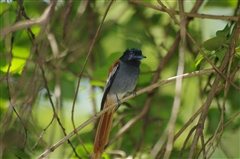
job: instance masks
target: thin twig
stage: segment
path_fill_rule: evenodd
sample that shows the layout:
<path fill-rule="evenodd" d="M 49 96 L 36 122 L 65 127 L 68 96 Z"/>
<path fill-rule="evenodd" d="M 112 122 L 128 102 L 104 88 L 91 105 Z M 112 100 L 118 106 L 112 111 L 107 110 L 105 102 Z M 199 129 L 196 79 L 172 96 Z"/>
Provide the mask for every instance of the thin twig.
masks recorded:
<path fill-rule="evenodd" d="M 230 120 L 223 125 L 223 129 L 224 129 L 235 119 L 240 115 L 240 111 L 238 111 Z M 210 137 L 209 138 L 205 143 L 206 146 L 210 141 L 211 141 L 214 136 L 214 134 Z M 200 154 L 202 150 L 203 151 L 202 147 L 197 156 L 197 158 Z M 218 133 L 221 131 L 219 130 L 217 133 Z"/>
<path fill-rule="evenodd" d="M 211 143 L 210 141 L 210 145 L 214 145 L 214 141 L 217 136 L 217 133 L 218 135 L 220 131 L 220 134 L 218 140 L 213 149 L 211 154 L 208 156 L 211 157 L 211 156 L 218 146 L 218 145 L 221 141 L 222 136 L 224 128 L 223 127 L 224 123 L 225 107 L 226 102 L 227 98 L 228 91 L 229 91 L 230 85 L 227 80 L 226 83 L 224 86 L 225 87 L 224 90 L 223 100 L 222 104 L 221 113 L 221 117 L 217 127 L 214 134 Z M 230 72 L 231 70 L 232 63 L 235 56 L 231 56 L 229 62 L 227 72 L 227 76 L 232 82 L 232 80 L 234 76 L 231 76 Z M 204 153 L 204 149 L 203 148 L 203 153 L 204 155 L 202 156 L 206 157 L 207 153 Z M 209 146 L 207 152 L 209 152 L 211 147 L 212 146 Z"/>
<path fill-rule="evenodd" d="M 75 135 L 75 131 L 77 132 L 79 131 L 97 119 L 102 115 L 111 109 L 117 106 L 118 104 L 117 102 L 104 109 L 86 121 L 69 134 L 68 135 L 64 137 L 48 149 L 37 157 L 39 158 L 43 158 L 47 156 L 48 154 L 52 152 L 61 145 L 74 135 Z M 179 76 L 175 76 L 162 81 L 158 82 L 136 92 L 137 96 L 147 92 L 149 92 L 163 85 L 170 83 L 174 81 L 179 77 L 186 78 L 197 76 L 198 76 L 215 72 L 216 71 L 212 69 L 208 69 L 206 70 L 202 70 L 184 74 Z M 122 103 L 130 99 L 135 97 L 136 95 L 133 94 L 129 96 L 119 101 Z"/>
<path fill-rule="evenodd" d="M 210 59 L 204 52 L 194 39 L 188 31 L 186 31 L 186 34 L 188 37 L 193 43 L 196 47 L 207 62 L 215 69 L 217 73 L 232 85 L 236 90 L 240 91 L 240 88 L 225 76 L 226 75 L 222 73 L 219 69 Z M 161 1 L 162 0 L 157 0 L 158 2 L 162 7 L 169 15 L 174 21 L 174 22 L 180 26 L 180 24 L 179 20 L 176 19 L 174 15 L 171 11 L 171 10 L 166 7 Z"/>
<path fill-rule="evenodd" d="M 178 138 L 187 127 L 194 121 L 196 117 L 200 114 L 202 106 L 188 121 L 179 131 L 174 137 L 174 141 Z M 203 2 L 203 0 L 200 0 L 196 1 L 196 2 L 194 6 L 191 10 L 190 13 L 197 13 L 198 11 L 198 10 L 202 4 Z M 166 150 L 166 146 L 162 151 L 158 157 L 158 158 L 162 158 L 162 157 L 164 154 Z M 186 19 L 186 27 L 187 27 L 189 23 L 193 18 L 190 18 Z M 161 149 L 160 147 L 159 149 Z"/>
<path fill-rule="evenodd" d="M 232 16 L 218 15 L 202 14 L 195 13 L 191 13 L 183 12 L 182 14 L 187 17 L 192 18 L 210 19 L 222 20 L 237 21 L 238 21 L 238 17 L 236 16 Z M 161 7 L 148 2 L 146 2 L 139 0 L 130 0 L 130 2 L 135 3 L 149 8 L 153 8 L 152 9 L 164 12 L 166 12 L 166 10 L 165 9 Z M 172 9 L 169 10 L 174 14 L 180 14 L 180 12 Z M 199 1 L 201 0 L 197 0 Z"/>
<path fill-rule="evenodd" d="M 217 74 L 217 75 L 214 82 L 212 87 L 204 104 L 203 105 L 203 111 L 198 122 L 199 127 L 198 127 L 193 140 L 191 148 L 189 154 L 188 158 L 190 159 L 193 158 L 194 153 L 197 146 L 198 141 L 204 127 L 204 123 L 206 119 L 208 112 L 208 110 L 214 97 L 218 86 L 221 79 L 221 75 L 219 74 Z M 224 71 L 225 68 L 228 63 L 230 58 L 234 55 L 235 51 L 236 41 L 238 40 L 240 32 L 240 18 L 237 24 L 237 27 L 233 35 L 233 37 L 231 40 L 231 42 L 228 50 L 219 68 L 220 72 Z"/>
<path fill-rule="evenodd" d="M 37 55 L 38 59 L 38 63 L 41 71 L 43 80 L 44 82 L 44 86 L 47 91 L 48 97 L 53 110 L 53 116 L 49 124 L 48 125 L 41 134 L 39 138 L 33 148 L 35 148 L 37 143 L 39 141 L 46 130 L 52 123 L 54 119 L 55 118 L 56 118 L 58 123 L 62 130 L 64 135 L 66 136 L 67 135 L 65 129 L 62 124 L 59 117 L 58 116 L 53 103 L 51 96 L 50 91 L 48 87 L 48 83 L 46 78 L 45 73 L 43 66 L 42 58 L 39 54 L 38 48 L 38 44 L 37 42 L 39 37 L 44 33 L 48 23 L 53 14 L 54 8 L 55 4 L 56 6 L 57 1 L 52 1 L 49 5 L 49 6 L 45 11 L 41 17 L 43 17 L 44 13 L 46 15 L 48 15 L 43 21 L 41 29 L 39 33 L 38 38 L 35 38 L 35 36 L 30 27 L 27 27 L 27 30 L 30 35 L 31 39 L 32 37 L 33 48 L 32 52 L 33 52 Z M 21 10 L 21 14 L 23 15 L 25 19 L 29 20 L 30 19 L 25 12 L 24 9 L 22 2 L 23 1 L 18 0 Z M 80 158 L 77 154 L 77 153 L 74 147 L 70 141 L 69 139 L 68 142 L 72 148 L 77 157 Z"/>
<path fill-rule="evenodd" d="M 10 49 L 10 56 L 8 68 L 6 74 L 7 88 L 7 92 L 10 105 L 16 115 L 20 121 L 24 129 L 25 137 L 23 140 L 23 144 L 21 149 L 24 150 L 27 140 L 28 136 L 27 128 L 26 127 L 23 120 L 15 108 L 14 104 L 12 102 L 10 89 L 9 78 L 10 73 L 10 69 L 12 65 L 12 60 L 13 54 L 12 54 L 14 39 L 15 35 L 14 31 L 11 36 L 11 40 Z M 15 21 L 15 23 L 20 20 L 21 14 L 21 7 L 18 11 L 18 13 L 17 17 Z"/>
<path fill-rule="evenodd" d="M 63 33 L 63 38 L 65 38 L 68 30 L 68 24 L 70 20 L 70 14 L 72 10 L 73 6 L 73 4 L 74 0 L 69 0 L 68 3 L 64 16 L 63 20 L 64 18 Z"/>
<path fill-rule="evenodd" d="M 46 8 L 44 12 L 39 19 L 33 20 L 27 20 L 18 22 L 12 26 L 11 27 L 7 27 L 0 30 L 0 36 L 4 36 L 10 33 L 14 32 L 18 30 L 29 28 L 36 25 L 40 25 L 41 26 L 45 24 L 49 19 L 50 15 L 50 11 L 53 6 L 54 3 L 50 3 L 50 5 Z"/>
<path fill-rule="evenodd" d="M 174 137 L 174 132 L 175 122 L 176 122 L 179 109 L 181 100 L 182 82 L 182 78 L 178 78 L 176 81 L 175 90 L 175 95 L 172 109 L 171 116 L 169 120 L 169 122 L 167 126 L 168 132 L 168 139 L 166 148 L 166 152 L 164 156 L 164 159 L 168 159 L 170 156 L 172 150 Z M 179 52 L 179 59 L 178 64 L 177 75 L 179 75 L 183 74 L 184 70 L 184 65 L 185 61 L 184 56 L 185 58 L 186 37 L 186 21 L 185 17 L 182 13 L 184 12 L 183 4 L 183 0 L 179 0 L 180 20 L 180 32 L 181 42 Z"/>
<path fill-rule="evenodd" d="M 151 155 L 154 159 L 163 145 L 165 141 L 166 137 L 168 133 L 167 129 L 169 128 L 167 127 L 164 132 L 162 136 L 154 146 L 152 150 L 151 151 Z M 175 23 L 180 24 L 180 23 L 171 12 L 172 11 L 168 10 L 166 6 L 159 0 L 158 1 L 158 2 L 162 7 L 170 16 L 175 22 Z M 197 3 L 196 3 L 194 7 L 191 11 L 192 12 L 196 12 L 201 4 L 202 4 L 202 1 L 201 1 Z M 190 19 L 189 19 L 185 22 L 184 23 L 184 27 L 182 28 L 185 28 L 188 23 L 189 23 Z M 181 33 L 184 33 L 185 35 L 186 29 Z M 162 154 L 164 154 L 166 150 L 165 148 Z M 169 157 L 169 153 L 168 155 L 165 157 Z M 186 36 L 182 34 L 181 36 Z M 177 112 L 176 110 L 175 114 Z"/>
<path fill-rule="evenodd" d="M 84 146 L 83 141 L 82 141 L 77 133 L 75 124 L 74 119 L 74 113 L 75 105 L 77 98 L 80 85 L 80 82 L 82 78 L 84 72 L 88 61 L 93 49 L 94 45 L 96 41 L 100 31 L 110 8 L 113 2 L 113 0 L 111 0 L 109 4 L 106 9 L 105 13 L 104 14 L 101 22 L 94 37 L 90 47 L 86 58 L 81 71 L 78 77 L 78 80 L 75 94 L 72 107 L 71 115 L 71 119 L 74 130 L 74 131 L 80 142 L 83 146 L 86 152 L 88 152 L 86 148 Z"/>
<path fill-rule="evenodd" d="M 184 154 L 185 147 L 186 147 L 189 140 L 194 131 L 196 130 L 197 126 L 196 124 L 189 132 L 184 142 L 180 152 L 179 159 L 182 158 L 183 152 Z M 176 140 L 176 137 L 175 138 Z"/>
<path fill-rule="evenodd" d="M 143 117 L 148 111 L 151 105 L 151 103 L 153 99 L 153 95 L 154 95 L 152 91 L 150 91 L 149 93 L 148 91 L 147 101 L 145 102 L 144 109 L 136 116 L 132 119 L 126 124 L 122 127 L 114 137 L 114 138 L 110 140 L 108 145 L 110 145 L 118 138 L 122 135 L 128 130 L 130 129 L 130 127 Z M 175 53 L 177 47 L 180 41 L 180 36 L 179 33 L 176 37 L 174 42 L 169 50 L 167 54 L 159 63 L 159 65 L 157 71 L 156 70 L 153 78 L 151 84 L 157 83 L 155 82 L 159 80 L 160 73 L 164 67 L 165 66 L 166 66 L 168 62 Z"/>

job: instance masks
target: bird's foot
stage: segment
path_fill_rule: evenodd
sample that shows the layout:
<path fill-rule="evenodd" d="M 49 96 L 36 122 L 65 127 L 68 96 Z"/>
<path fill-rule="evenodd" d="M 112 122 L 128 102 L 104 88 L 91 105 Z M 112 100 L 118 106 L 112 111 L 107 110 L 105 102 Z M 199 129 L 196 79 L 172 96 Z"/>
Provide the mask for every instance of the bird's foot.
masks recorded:
<path fill-rule="evenodd" d="M 132 91 L 131 93 L 135 98 L 137 96 L 136 91 Z"/>
<path fill-rule="evenodd" d="M 116 93 L 116 96 L 118 105 L 116 106 L 115 111 L 120 107 L 121 103 L 121 102 L 118 97 Z"/>

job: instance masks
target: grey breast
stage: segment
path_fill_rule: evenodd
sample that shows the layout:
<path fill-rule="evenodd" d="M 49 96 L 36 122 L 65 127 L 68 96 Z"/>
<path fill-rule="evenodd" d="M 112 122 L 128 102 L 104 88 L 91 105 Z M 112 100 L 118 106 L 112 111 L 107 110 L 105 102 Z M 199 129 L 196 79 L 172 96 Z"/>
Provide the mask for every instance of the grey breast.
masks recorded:
<path fill-rule="evenodd" d="M 115 76 L 114 81 L 109 91 L 116 94 L 121 93 L 129 92 L 133 91 L 136 85 L 140 71 L 139 67 L 129 65 L 120 61 L 120 67 Z"/>

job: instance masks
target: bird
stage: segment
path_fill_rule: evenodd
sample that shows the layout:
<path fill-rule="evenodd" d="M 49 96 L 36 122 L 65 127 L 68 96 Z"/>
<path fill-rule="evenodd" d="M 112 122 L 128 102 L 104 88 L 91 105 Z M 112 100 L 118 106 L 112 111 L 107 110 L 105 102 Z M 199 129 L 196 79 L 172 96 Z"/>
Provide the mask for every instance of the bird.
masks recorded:
<path fill-rule="evenodd" d="M 112 64 L 109 70 L 108 77 L 104 89 L 104 91 L 101 103 L 101 110 L 102 110 L 117 102 L 118 106 L 109 110 L 104 114 L 100 118 L 97 129 L 94 142 L 94 146 L 93 159 L 100 159 L 105 147 L 108 143 L 110 133 L 112 124 L 113 116 L 116 110 L 120 107 L 121 103 L 120 100 L 126 95 L 130 93 L 134 93 L 133 91 L 137 83 L 140 72 L 140 68 L 141 60 L 147 56 L 142 55 L 142 51 L 134 48 L 130 49 L 126 49 L 122 56 Z"/>

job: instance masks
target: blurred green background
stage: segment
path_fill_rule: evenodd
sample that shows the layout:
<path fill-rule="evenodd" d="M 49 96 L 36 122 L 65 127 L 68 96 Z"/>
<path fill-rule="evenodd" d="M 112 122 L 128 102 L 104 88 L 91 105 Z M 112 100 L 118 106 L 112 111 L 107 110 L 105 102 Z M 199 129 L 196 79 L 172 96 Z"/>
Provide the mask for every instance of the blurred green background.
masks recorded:
<path fill-rule="evenodd" d="M 0 66 L 0 101 L 1 133 L 0 158 L 35 158 L 64 137 L 63 131 L 56 119 L 50 124 L 54 114 L 49 98 L 51 98 L 59 118 L 67 134 L 73 131 L 72 116 L 72 108 L 79 75 L 82 69 L 94 37 L 110 2 L 106 1 L 62 1 L 58 1 L 51 18 L 43 32 L 39 32 L 42 26 L 36 25 L 30 27 L 37 40 L 33 43 L 30 33 L 25 29 L 19 30 L 1 37 Z M 74 112 L 74 122 L 77 127 L 92 117 L 99 111 L 104 85 L 108 73 L 108 69 L 114 60 L 118 59 L 127 48 L 139 48 L 147 58 L 142 60 L 141 73 L 136 89 L 139 90 L 150 85 L 157 68 L 169 51 L 177 37 L 180 28 L 167 13 L 153 8 L 152 6 L 160 7 L 158 1 L 114 1 L 104 21 L 83 74 L 78 91 Z M 105 158 L 150 158 L 150 152 L 164 131 L 171 115 L 171 111 L 175 94 L 175 81 L 155 89 L 149 111 L 126 132 L 112 144 L 107 147 Z M 230 20 L 218 19 L 212 19 L 207 16 L 203 18 L 193 18 L 187 27 L 188 31 L 214 63 L 219 67 L 228 47 L 234 30 L 235 22 Z M 240 119 L 239 115 L 240 93 L 231 86 L 227 93 L 224 115 L 224 123 L 226 123 L 238 112 L 237 116 L 223 131 L 222 137 L 219 133 L 211 145 L 206 143 L 206 149 L 210 148 L 207 156 L 214 158 L 240 158 L 240 134 L 239 129 Z M 175 135 L 202 105 L 206 99 L 216 74 L 207 74 L 188 78 L 183 80 L 180 108 L 175 126 Z M 122 127 L 141 112 L 149 96 L 146 92 L 128 101 L 120 107 L 115 116 L 110 139 L 114 137 Z M 211 0 L 202 2 L 197 13 L 209 15 L 226 16 L 237 16 L 239 12 L 238 8 L 239 2 L 235 0 L 218 2 Z M 214 134 L 220 121 L 222 105 L 224 100 L 224 89 L 220 89 L 213 100 L 205 123 L 204 136 L 205 143 Z M 19 22 L 27 20 L 19 11 L 21 1 L 2 1 L 0 5 L 0 24 L 1 29 L 10 27 Z M 185 59 L 185 73 L 211 68 L 204 58 L 200 56 L 199 51 L 190 40 L 186 38 Z M 25 1 L 21 4 L 30 20 L 38 19 L 49 5 L 49 1 Z M 173 54 L 161 70 L 158 81 L 166 79 L 176 75 L 179 55 L 179 47 L 176 47 Z M 93 150 L 93 144 L 97 121 L 82 129 L 79 134 L 87 150 L 91 154 Z M 173 150 L 170 158 L 178 158 L 184 143 L 190 131 L 197 123 L 198 117 L 181 135 L 173 144 Z M 47 158 L 76 158 L 72 147 L 66 142 L 49 154 Z M 81 158 L 89 158 L 88 154 L 80 143 L 76 135 L 69 139 Z M 231 64 L 231 71 L 237 68 L 240 57 L 240 40 L 237 40 L 235 59 Z M 171 10 L 179 10 L 178 1 L 162 1 Z M 184 11 L 189 13 L 197 1 L 184 1 Z M 193 137 L 193 134 L 186 146 L 182 158 L 187 158 Z M 232 81 L 240 88 L 240 75 L 239 70 Z M 47 83 L 44 81 L 39 62 L 40 58 L 42 64 Z M 198 153 L 202 146 L 199 141 L 195 158 L 202 157 Z M 219 38 L 216 31 L 227 33 Z M 119 150 L 122 155 L 114 155 L 114 150 Z M 13 110 L 12 105 L 20 116 L 21 121 Z M 41 139 L 37 142 L 43 130 L 45 130 Z M 51 97 L 47 92 L 45 84 L 50 91 Z M 38 54 L 33 51 L 36 46 Z M 24 130 L 24 126 L 27 131 L 27 137 Z M 180 15 L 175 14 L 178 20 Z M 223 79 L 219 86 L 224 83 Z"/>

